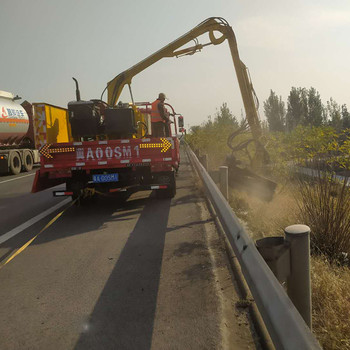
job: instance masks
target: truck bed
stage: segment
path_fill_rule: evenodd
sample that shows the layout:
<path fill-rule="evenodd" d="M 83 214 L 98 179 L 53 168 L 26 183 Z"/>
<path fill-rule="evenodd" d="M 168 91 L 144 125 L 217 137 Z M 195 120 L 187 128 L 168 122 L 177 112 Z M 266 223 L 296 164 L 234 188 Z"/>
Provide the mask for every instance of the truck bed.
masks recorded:
<path fill-rule="evenodd" d="M 130 168 L 135 171 L 139 168 L 143 168 L 147 167 L 151 173 L 166 171 L 179 168 L 179 140 L 175 137 L 161 137 L 163 138 L 123 139 L 113 140 L 91 141 L 46 144 L 40 149 L 41 157 L 41 167 L 37 172 L 32 191 L 35 192 L 66 182 L 67 178 L 70 178 L 75 171 L 82 171 L 87 174 L 94 173 L 97 171 L 108 172 L 113 169 Z"/>

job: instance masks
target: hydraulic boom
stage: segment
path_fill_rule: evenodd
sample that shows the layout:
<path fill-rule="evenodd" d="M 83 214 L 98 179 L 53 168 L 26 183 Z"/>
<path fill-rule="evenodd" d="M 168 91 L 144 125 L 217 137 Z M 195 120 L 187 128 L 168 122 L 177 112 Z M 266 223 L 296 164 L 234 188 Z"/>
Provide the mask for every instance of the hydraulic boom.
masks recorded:
<path fill-rule="evenodd" d="M 224 18 L 215 17 L 211 17 L 201 23 L 190 31 L 166 46 L 118 75 L 107 84 L 108 96 L 108 104 L 112 106 L 116 104 L 125 85 L 130 85 L 133 77 L 161 59 L 167 57 L 178 57 L 186 55 L 191 55 L 200 51 L 206 46 L 211 45 L 218 45 L 222 43 L 227 39 L 230 49 L 238 81 L 243 101 L 247 119 L 253 138 L 256 148 L 256 153 L 253 161 L 253 165 L 258 166 L 267 161 L 268 157 L 267 153 L 260 141 L 262 135 L 262 131 L 258 115 L 256 103 L 256 98 L 252 83 L 249 77 L 248 70 L 245 64 L 240 59 L 235 35 L 232 28 Z M 198 36 L 208 32 L 210 42 L 203 44 L 199 43 Z M 180 48 L 185 45 L 190 41 L 194 41 L 196 45 L 182 49 Z M 222 36 L 216 37 L 213 32 L 219 32 Z"/>

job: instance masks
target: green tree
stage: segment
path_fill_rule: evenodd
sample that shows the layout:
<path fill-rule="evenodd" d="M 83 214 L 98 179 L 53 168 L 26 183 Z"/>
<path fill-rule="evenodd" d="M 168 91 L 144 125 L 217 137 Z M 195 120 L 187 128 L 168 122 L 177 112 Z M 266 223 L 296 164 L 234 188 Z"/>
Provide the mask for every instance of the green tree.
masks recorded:
<path fill-rule="evenodd" d="M 350 128 L 350 113 L 348 112 L 346 104 L 343 104 L 341 107 L 341 111 L 342 125 L 343 129 L 347 129 Z"/>
<path fill-rule="evenodd" d="M 307 92 L 307 103 L 308 109 L 307 107 L 308 114 L 307 112 L 306 117 L 303 121 L 303 125 L 316 126 L 316 127 L 320 126 L 324 124 L 324 111 L 322 103 L 319 92 L 314 88 L 312 86 Z"/>
<path fill-rule="evenodd" d="M 230 110 L 227 105 L 227 103 L 223 103 L 219 111 L 216 112 L 214 122 L 215 123 L 222 125 L 233 125 L 238 127 L 239 124 L 236 117 L 234 116 Z"/>
<path fill-rule="evenodd" d="M 308 91 L 306 88 L 298 88 L 292 87 L 288 99 L 286 121 L 286 127 L 288 131 L 292 131 L 297 125 L 312 126 L 319 126 L 324 125 L 325 120 L 325 116 L 324 109 L 319 92 L 315 88 L 311 87 Z"/>
<path fill-rule="evenodd" d="M 262 120 L 261 123 L 261 127 L 264 132 L 268 132 L 269 131 L 269 127 L 268 122 L 267 120 Z"/>
<path fill-rule="evenodd" d="M 330 125 L 336 129 L 334 130 L 340 131 L 342 128 L 342 119 L 341 108 L 336 101 L 331 98 L 330 97 L 330 101 L 327 101 L 327 106 L 326 108 L 327 112 L 327 116 L 329 119 L 329 125 Z"/>
<path fill-rule="evenodd" d="M 307 90 L 304 88 L 298 88 L 292 87 L 292 88 L 288 97 L 287 108 L 286 123 L 286 127 L 288 131 L 292 131 L 297 125 L 302 124 L 307 117 L 308 111 L 308 105 Z"/>
<path fill-rule="evenodd" d="M 194 134 L 200 132 L 198 131 L 202 128 L 200 126 L 196 125 L 195 126 L 191 126 L 190 129 L 190 133 Z"/>
<path fill-rule="evenodd" d="M 278 97 L 274 91 L 270 90 L 270 95 L 264 103 L 264 112 L 267 119 L 270 131 L 284 131 L 285 127 L 285 117 L 286 113 L 285 106 L 284 102 L 282 100 L 282 96 Z"/>

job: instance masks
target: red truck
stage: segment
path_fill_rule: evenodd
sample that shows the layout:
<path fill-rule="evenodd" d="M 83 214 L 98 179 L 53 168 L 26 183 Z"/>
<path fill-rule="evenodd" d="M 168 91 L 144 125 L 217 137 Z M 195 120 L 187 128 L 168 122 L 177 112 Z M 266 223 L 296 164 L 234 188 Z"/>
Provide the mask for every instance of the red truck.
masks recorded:
<path fill-rule="evenodd" d="M 180 161 L 176 114 L 171 106 L 173 124 L 169 125 L 170 137 L 152 137 L 150 117 L 150 103 L 122 104 L 112 108 L 100 100 L 81 101 L 77 93 L 77 101 L 69 102 L 68 109 L 61 109 L 61 115 L 57 119 L 49 120 L 52 114 L 48 112 L 48 104 L 34 104 L 34 123 L 51 129 L 34 130 L 41 138 L 41 143 L 39 151 L 41 155 L 41 165 L 35 176 L 32 192 L 37 192 L 61 184 L 66 184 L 65 189 L 53 191 L 54 196 L 70 196 L 74 199 L 78 198 L 82 199 L 87 198 L 97 193 L 118 193 L 123 198 L 127 198 L 131 193 L 141 190 L 156 190 L 156 197 L 169 198 L 174 196 L 176 192 L 175 174 L 178 170 Z M 181 115 L 178 119 L 183 125 L 183 119 Z M 54 142 L 58 140 L 65 142 Z"/>

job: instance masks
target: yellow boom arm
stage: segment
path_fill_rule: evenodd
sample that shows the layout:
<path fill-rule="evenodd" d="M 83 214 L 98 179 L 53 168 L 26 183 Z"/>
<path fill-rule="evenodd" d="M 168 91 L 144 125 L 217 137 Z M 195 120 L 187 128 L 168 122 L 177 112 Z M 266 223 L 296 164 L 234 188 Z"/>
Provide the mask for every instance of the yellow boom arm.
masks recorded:
<path fill-rule="evenodd" d="M 126 84 L 130 85 L 133 77 L 148 67 L 165 57 L 178 57 L 184 55 L 191 55 L 199 51 L 204 47 L 210 45 L 219 45 L 227 39 L 228 41 L 236 73 L 243 101 L 247 119 L 256 145 L 257 154 L 261 149 L 261 145 L 259 141 L 262 131 L 254 99 L 255 93 L 245 65 L 240 59 L 235 34 L 225 19 L 214 17 L 207 19 L 187 33 L 135 65 L 121 73 L 107 84 L 109 105 L 114 106 L 117 102 L 123 89 Z M 209 33 L 210 42 L 206 44 L 199 44 L 198 37 L 207 32 Z M 195 42 L 195 46 L 179 49 L 192 40 Z M 215 37 L 214 32 L 222 33 L 219 39 Z"/>

